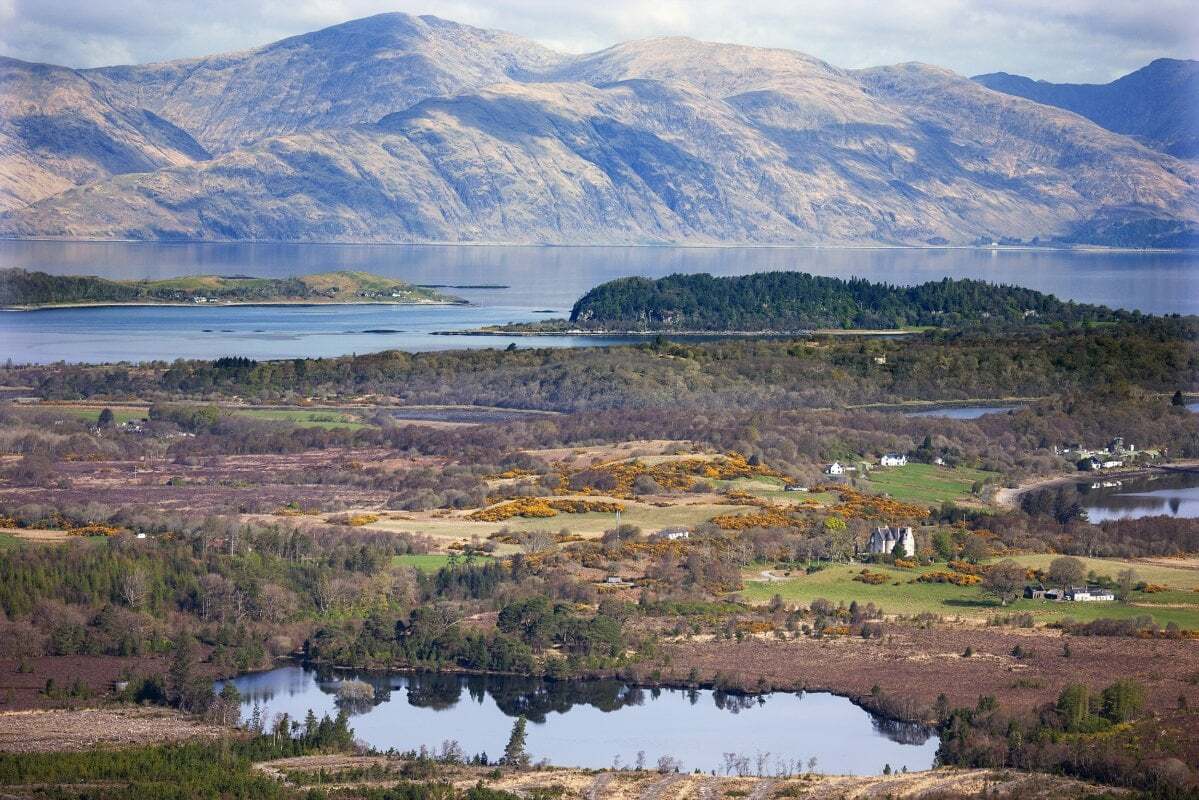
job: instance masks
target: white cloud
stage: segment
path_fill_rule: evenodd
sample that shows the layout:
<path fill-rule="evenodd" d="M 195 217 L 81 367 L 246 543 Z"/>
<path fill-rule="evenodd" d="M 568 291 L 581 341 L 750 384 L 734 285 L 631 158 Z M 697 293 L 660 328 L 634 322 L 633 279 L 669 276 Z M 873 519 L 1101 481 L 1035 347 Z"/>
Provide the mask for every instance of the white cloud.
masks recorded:
<path fill-rule="evenodd" d="M 1097 0 L 895 0 L 885 3 L 863 0 L 617 0 L 574 2 L 559 0 L 264 0 L 258 3 L 221 0 L 0 0 L 0 52 L 19 58 L 80 66 L 164 60 L 246 48 L 358 17 L 388 11 L 431 14 L 466 23 L 512 31 L 559 49 L 581 52 L 652 35 L 686 35 L 704 39 L 801 50 L 846 68 L 907 61 L 925 61 L 968 74 L 1004 70 L 1056 81 L 1107 81 L 1162 56 L 1187 58 L 1199 56 L 1199 20 L 1195 0 L 1152 0 L 1130 3 Z"/>

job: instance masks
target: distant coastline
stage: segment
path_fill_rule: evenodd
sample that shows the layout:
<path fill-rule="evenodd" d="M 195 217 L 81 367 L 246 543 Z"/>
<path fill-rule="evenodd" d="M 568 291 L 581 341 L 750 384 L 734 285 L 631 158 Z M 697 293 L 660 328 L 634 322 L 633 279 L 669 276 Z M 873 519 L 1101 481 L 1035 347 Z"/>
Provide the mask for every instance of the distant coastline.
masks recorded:
<path fill-rule="evenodd" d="M 237 244 L 373 247 L 489 247 L 555 249 L 618 248 L 719 250 L 724 249 L 842 250 L 847 251 L 967 251 L 990 252 L 1060 252 L 1129 254 L 1142 253 L 1149 254 L 1184 253 L 1199 254 L 1199 247 L 1126 247 L 1083 243 L 999 245 L 955 244 L 821 243 L 745 242 L 733 241 L 721 242 L 664 241 L 660 242 L 578 242 L 456 241 L 451 240 L 419 241 L 260 239 L 173 238 L 169 239 L 107 238 L 32 236 L 0 236 L 0 242 L 33 242 L 97 244 L 140 244 L 158 246 L 230 245 Z"/>
<path fill-rule="evenodd" d="M 216 301 L 205 303 L 197 303 L 184 301 L 65 303 L 30 305 L 12 305 L 0 306 L 0 311 L 21 312 L 31 312 L 53 310 L 128 307 L 177 307 L 201 309 L 206 308 L 290 306 L 302 307 L 307 306 L 337 305 L 342 306 L 351 305 L 368 306 L 391 305 L 451 306 L 470 305 L 466 300 L 433 300 L 415 299 L 413 300 L 380 300 L 344 301 L 288 300 L 235 302 Z"/>
<path fill-rule="evenodd" d="M 464 305 L 467 301 L 435 290 L 366 272 L 342 271 L 278 278 L 265 278 L 246 276 L 196 275 L 162 279 L 113 280 L 94 276 L 61 275 L 11 268 L 0 270 L 0 308 L 22 311 L 79 308 L 166 306 L 201 308 L 230 306 L 401 305 Z"/>

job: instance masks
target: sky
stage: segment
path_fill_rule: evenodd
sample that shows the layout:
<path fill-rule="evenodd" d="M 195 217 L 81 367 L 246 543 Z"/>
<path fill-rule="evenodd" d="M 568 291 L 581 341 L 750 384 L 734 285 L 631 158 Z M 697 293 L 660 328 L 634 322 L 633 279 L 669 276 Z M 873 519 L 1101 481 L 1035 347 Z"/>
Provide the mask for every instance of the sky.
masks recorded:
<path fill-rule="evenodd" d="M 821 0 L 315 0 L 0 0 L 0 54 L 22 59 L 82 67 L 167 60 L 244 49 L 352 19 L 388 11 L 428 14 L 479 26 L 507 30 L 567 52 L 589 52 L 623 41 L 659 35 L 684 35 L 707 40 L 796 49 L 847 69 L 919 60 L 970 75 L 1000 70 L 1058 82 L 1107 82 L 1160 57 L 1199 58 L 1199 0 Z"/>

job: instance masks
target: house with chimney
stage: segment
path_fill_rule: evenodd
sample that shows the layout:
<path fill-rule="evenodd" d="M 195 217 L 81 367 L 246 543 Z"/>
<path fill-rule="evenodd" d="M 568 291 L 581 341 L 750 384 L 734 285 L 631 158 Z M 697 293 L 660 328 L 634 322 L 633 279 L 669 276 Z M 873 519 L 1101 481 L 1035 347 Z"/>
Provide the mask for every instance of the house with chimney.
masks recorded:
<path fill-rule="evenodd" d="M 910 557 L 916 554 L 916 545 L 913 530 L 910 526 L 881 526 L 875 528 L 870 537 L 867 544 L 867 552 L 871 554 L 881 554 L 888 555 L 893 553 L 902 557 Z M 902 544 L 902 552 L 896 552 L 897 544 Z"/>

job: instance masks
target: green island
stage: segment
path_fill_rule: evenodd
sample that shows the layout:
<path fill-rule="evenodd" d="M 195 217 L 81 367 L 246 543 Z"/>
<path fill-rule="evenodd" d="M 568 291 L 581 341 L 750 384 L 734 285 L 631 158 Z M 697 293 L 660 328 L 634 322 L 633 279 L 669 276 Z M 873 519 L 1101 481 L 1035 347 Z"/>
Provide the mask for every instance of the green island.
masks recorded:
<path fill-rule="evenodd" d="M 436 290 L 361 271 L 338 271 L 284 278 L 206 275 L 150 280 L 114 280 L 93 276 L 63 276 L 12 268 L 0 269 L 0 307 L 8 309 L 32 309 L 56 307 L 88 307 L 122 305 L 186 305 L 193 306 L 245 304 L 250 305 L 285 304 L 461 304 L 466 302 Z"/>
<path fill-rule="evenodd" d="M 590 290 L 574 304 L 569 318 L 488 327 L 474 333 L 541 335 L 567 333 L 600 334 L 648 332 L 746 334 L 793 334 L 803 332 L 914 332 L 934 328 L 956 329 L 971 326 L 1002 328 L 1057 325 L 1102 324 L 1135 317 L 1135 313 L 1066 301 L 1035 290 L 968 279 L 943 279 L 909 287 L 796 272 L 767 272 L 719 278 L 708 274 L 676 274 L 657 279 L 631 277 L 612 280 Z"/>

